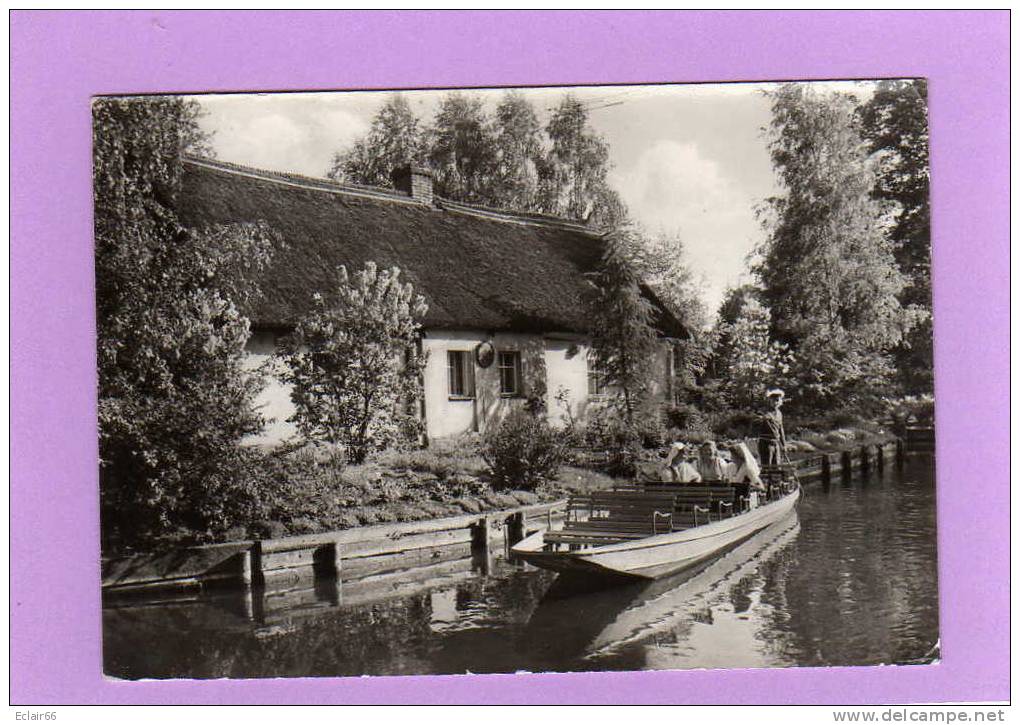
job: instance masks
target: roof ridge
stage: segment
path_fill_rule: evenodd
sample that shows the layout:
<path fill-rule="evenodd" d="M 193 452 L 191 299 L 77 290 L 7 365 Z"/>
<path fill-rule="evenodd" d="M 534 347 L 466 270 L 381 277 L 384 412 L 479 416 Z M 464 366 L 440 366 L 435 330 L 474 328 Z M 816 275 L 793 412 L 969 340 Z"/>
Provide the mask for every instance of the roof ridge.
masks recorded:
<path fill-rule="evenodd" d="M 217 169 L 230 173 L 236 173 L 269 181 L 289 183 L 335 193 L 349 193 L 359 195 L 368 195 L 400 202 L 420 204 L 417 200 L 413 200 L 410 196 L 396 189 L 366 185 L 342 183 L 323 177 L 313 177 L 291 172 L 282 172 L 245 165 L 202 156 L 186 154 L 181 157 L 183 162 Z"/>
<path fill-rule="evenodd" d="M 603 234 L 578 221 L 544 213 L 509 210 L 473 203 L 450 200 L 443 197 L 437 197 L 444 208 L 465 213 L 471 213 L 484 218 L 494 218 L 519 223 L 528 223 L 544 226 L 550 226 L 575 231 L 600 238 Z"/>
<path fill-rule="evenodd" d="M 193 154 L 183 154 L 182 162 L 278 183 L 282 183 L 334 193 L 342 193 L 409 204 L 421 205 L 421 202 L 398 190 L 392 188 L 344 183 L 321 177 L 313 177 L 295 173 L 270 170 Z M 581 222 L 549 214 L 502 209 L 478 204 L 452 200 L 436 195 L 435 200 L 441 208 L 498 221 L 564 229 L 600 238 L 603 234 L 586 226 Z"/>

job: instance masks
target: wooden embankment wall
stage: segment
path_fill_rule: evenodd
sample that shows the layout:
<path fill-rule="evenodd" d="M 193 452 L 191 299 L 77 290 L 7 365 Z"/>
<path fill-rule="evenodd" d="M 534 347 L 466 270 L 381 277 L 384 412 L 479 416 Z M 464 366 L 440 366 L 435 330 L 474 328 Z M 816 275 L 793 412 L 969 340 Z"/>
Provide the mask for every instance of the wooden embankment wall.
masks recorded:
<path fill-rule="evenodd" d="M 903 441 L 899 439 L 890 439 L 882 442 L 852 447 L 842 451 L 823 453 L 797 460 L 797 474 L 801 482 L 817 480 L 827 483 L 838 476 L 848 476 L 855 471 L 866 473 L 872 470 L 882 471 L 886 465 L 901 463 L 905 452 Z"/>
<path fill-rule="evenodd" d="M 254 540 L 184 548 L 157 555 L 140 555 L 103 561 L 102 582 L 104 596 L 147 594 L 164 590 L 201 589 L 220 585 L 243 586 L 277 586 L 306 579 L 310 574 L 344 580 L 466 559 L 472 560 L 481 572 L 488 571 L 494 552 L 505 551 L 525 536 L 562 522 L 567 502 L 563 499 L 555 502 L 490 512 L 423 521 L 363 527 L 346 530 L 260 541 Z"/>

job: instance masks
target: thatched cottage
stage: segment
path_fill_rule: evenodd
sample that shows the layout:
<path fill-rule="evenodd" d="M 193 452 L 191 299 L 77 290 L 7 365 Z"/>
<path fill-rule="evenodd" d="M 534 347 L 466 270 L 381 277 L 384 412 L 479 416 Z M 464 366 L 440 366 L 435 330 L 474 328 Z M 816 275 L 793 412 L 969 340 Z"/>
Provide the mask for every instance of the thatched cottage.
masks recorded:
<path fill-rule="evenodd" d="M 188 158 L 185 167 L 179 207 L 186 222 L 192 225 L 265 221 L 282 235 L 287 246 L 276 254 L 262 281 L 263 298 L 251 312 L 253 328 L 249 349 L 253 366 L 268 360 L 280 339 L 312 304 L 313 293 L 333 285 L 339 264 L 356 271 L 372 260 L 382 267 L 396 266 L 428 303 L 422 346 L 429 356 L 425 374 L 423 412 L 431 439 L 482 430 L 531 396 L 544 396 L 550 420 L 558 423 L 568 414 L 580 416 L 606 393 L 601 378 L 589 365 L 585 334 L 587 322 L 582 300 L 587 284 L 585 275 L 597 267 L 605 241 L 582 225 L 547 216 L 513 213 L 448 201 L 433 195 L 430 172 L 412 166 L 395 176 L 395 189 L 341 185 L 326 180 L 264 171 L 206 159 Z M 654 384 L 664 400 L 670 395 L 673 359 L 668 339 L 687 335 L 682 324 L 648 292 L 657 308 L 656 319 L 663 338 Z M 293 411 L 288 388 L 276 381 L 264 391 L 261 401 L 266 415 L 274 420 L 264 435 L 271 443 L 295 433 L 287 419 Z"/>

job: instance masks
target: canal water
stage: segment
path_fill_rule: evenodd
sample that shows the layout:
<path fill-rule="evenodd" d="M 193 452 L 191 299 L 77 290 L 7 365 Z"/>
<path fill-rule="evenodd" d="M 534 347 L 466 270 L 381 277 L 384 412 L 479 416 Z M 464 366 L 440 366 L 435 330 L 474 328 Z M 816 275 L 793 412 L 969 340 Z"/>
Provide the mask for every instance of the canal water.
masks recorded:
<path fill-rule="evenodd" d="M 452 562 L 421 571 L 370 578 L 360 582 L 319 583 L 285 591 L 169 597 L 161 601 L 110 602 L 103 608 L 105 673 L 120 678 L 225 678 L 426 674 L 900 664 L 928 663 L 938 659 L 938 628 L 934 473 L 932 457 L 911 455 L 902 471 L 887 463 L 886 470 L 826 485 L 808 483 L 797 511 L 694 572 L 648 584 L 585 592 L 550 573 L 497 560 L 482 575 L 478 562 Z"/>

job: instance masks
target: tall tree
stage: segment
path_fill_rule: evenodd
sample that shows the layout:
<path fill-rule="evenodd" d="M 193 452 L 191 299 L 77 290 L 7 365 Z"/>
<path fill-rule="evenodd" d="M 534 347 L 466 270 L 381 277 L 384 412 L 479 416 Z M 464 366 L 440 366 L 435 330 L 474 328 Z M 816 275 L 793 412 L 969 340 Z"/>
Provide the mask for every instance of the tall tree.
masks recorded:
<path fill-rule="evenodd" d="M 539 211 L 541 207 L 539 196 L 539 170 L 543 168 L 542 130 L 533 106 L 519 92 L 509 91 L 503 97 L 497 107 L 493 121 L 493 139 L 496 161 L 493 183 L 492 201 L 496 207 L 526 211 Z"/>
<path fill-rule="evenodd" d="M 392 186 L 391 176 L 394 169 L 408 163 L 423 163 L 425 155 L 423 132 L 420 122 L 403 95 L 394 94 L 389 97 L 373 118 L 370 129 L 366 136 L 358 140 L 348 149 L 334 154 L 327 174 L 329 178 L 344 182 L 380 186 Z"/>
<path fill-rule="evenodd" d="M 754 294 L 745 292 L 736 299 L 734 319 L 730 322 L 721 322 L 719 326 L 720 341 L 717 352 L 723 374 L 724 387 L 732 404 L 740 408 L 753 410 L 762 404 L 767 387 L 783 384 L 790 371 L 793 360 L 786 345 L 771 339 L 771 315 L 769 309 L 759 302 Z"/>
<path fill-rule="evenodd" d="M 703 289 L 688 265 L 683 242 L 677 235 L 668 233 L 650 234 L 631 223 L 629 233 L 617 235 L 618 243 L 626 253 L 638 277 L 653 290 L 661 303 L 684 324 L 689 334 L 685 339 L 674 340 L 673 390 L 682 398 L 693 392 L 699 378 L 704 373 L 714 342 L 714 336 L 707 331 L 708 315 L 703 303 Z"/>
<path fill-rule="evenodd" d="M 897 365 L 904 383 L 913 392 L 932 391 L 932 353 L 929 184 L 929 142 L 927 116 L 927 88 L 925 79 L 880 81 L 872 98 L 861 108 L 863 131 L 877 162 L 876 197 L 894 204 L 893 223 L 890 234 L 900 268 L 908 278 L 901 296 L 901 303 L 918 311 L 920 320 L 897 351 Z"/>
<path fill-rule="evenodd" d="M 440 196 L 464 202 L 487 203 L 492 199 L 492 191 L 496 170 L 496 156 L 493 138 L 481 99 L 458 92 L 452 92 L 443 97 L 432 124 L 426 133 L 427 160 L 435 175 L 435 190 Z"/>
<path fill-rule="evenodd" d="M 784 193 L 766 201 L 762 218 L 768 236 L 758 250 L 761 259 L 754 269 L 762 284 L 763 301 L 771 308 L 774 337 L 792 347 L 797 359 L 798 388 L 804 403 L 815 406 L 862 402 L 868 395 L 880 393 L 890 374 L 888 352 L 898 344 L 913 322 L 898 300 L 906 280 L 897 266 L 882 202 L 874 198 L 875 175 L 859 125 L 854 98 L 846 94 L 819 92 L 805 84 L 788 84 L 771 93 L 772 111 L 769 139 L 770 155 Z"/>
<path fill-rule="evenodd" d="M 645 412 L 649 400 L 650 382 L 653 378 L 652 363 L 655 354 L 656 334 L 652 324 L 652 306 L 641 290 L 642 281 L 631 251 L 635 243 L 633 230 L 625 228 L 607 235 L 605 248 L 599 269 L 594 275 L 589 309 L 591 316 L 591 364 L 605 376 L 606 383 L 618 393 L 616 400 L 626 423 L 633 426 L 641 413 Z"/>
<path fill-rule="evenodd" d="M 632 241 L 633 248 L 629 251 L 643 281 L 653 288 L 656 294 L 685 325 L 692 330 L 705 327 L 708 323 L 708 313 L 703 303 L 704 291 L 701 280 L 694 274 L 689 265 L 683 240 L 677 234 L 667 233 L 650 234 L 631 225 L 632 234 L 627 235 Z"/>
<path fill-rule="evenodd" d="M 262 421 L 252 405 L 262 380 L 242 365 L 243 350 L 249 334 L 248 322 L 238 310 L 252 290 L 245 280 L 268 260 L 273 236 L 260 225 L 220 226 L 201 230 L 182 227 L 175 212 L 183 151 L 208 150 L 198 124 L 199 106 L 178 98 L 110 98 L 93 104 L 93 168 L 99 386 L 100 476 L 104 533 L 128 541 L 164 534 L 182 526 L 198 532 L 226 525 L 229 514 L 242 515 L 252 497 L 246 496 L 241 438 L 260 429 Z"/>
<path fill-rule="evenodd" d="M 550 175 L 546 211 L 611 230 L 625 221 L 626 209 L 618 194 L 608 186 L 607 179 L 609 168 L 609 147 L 606 141 L 589 127 L 587 110 L 582 102 L 568 93 L 554 111 L 545 129 L 551 146 L 549 157 L 551 168 L 546 170 Z"/>

